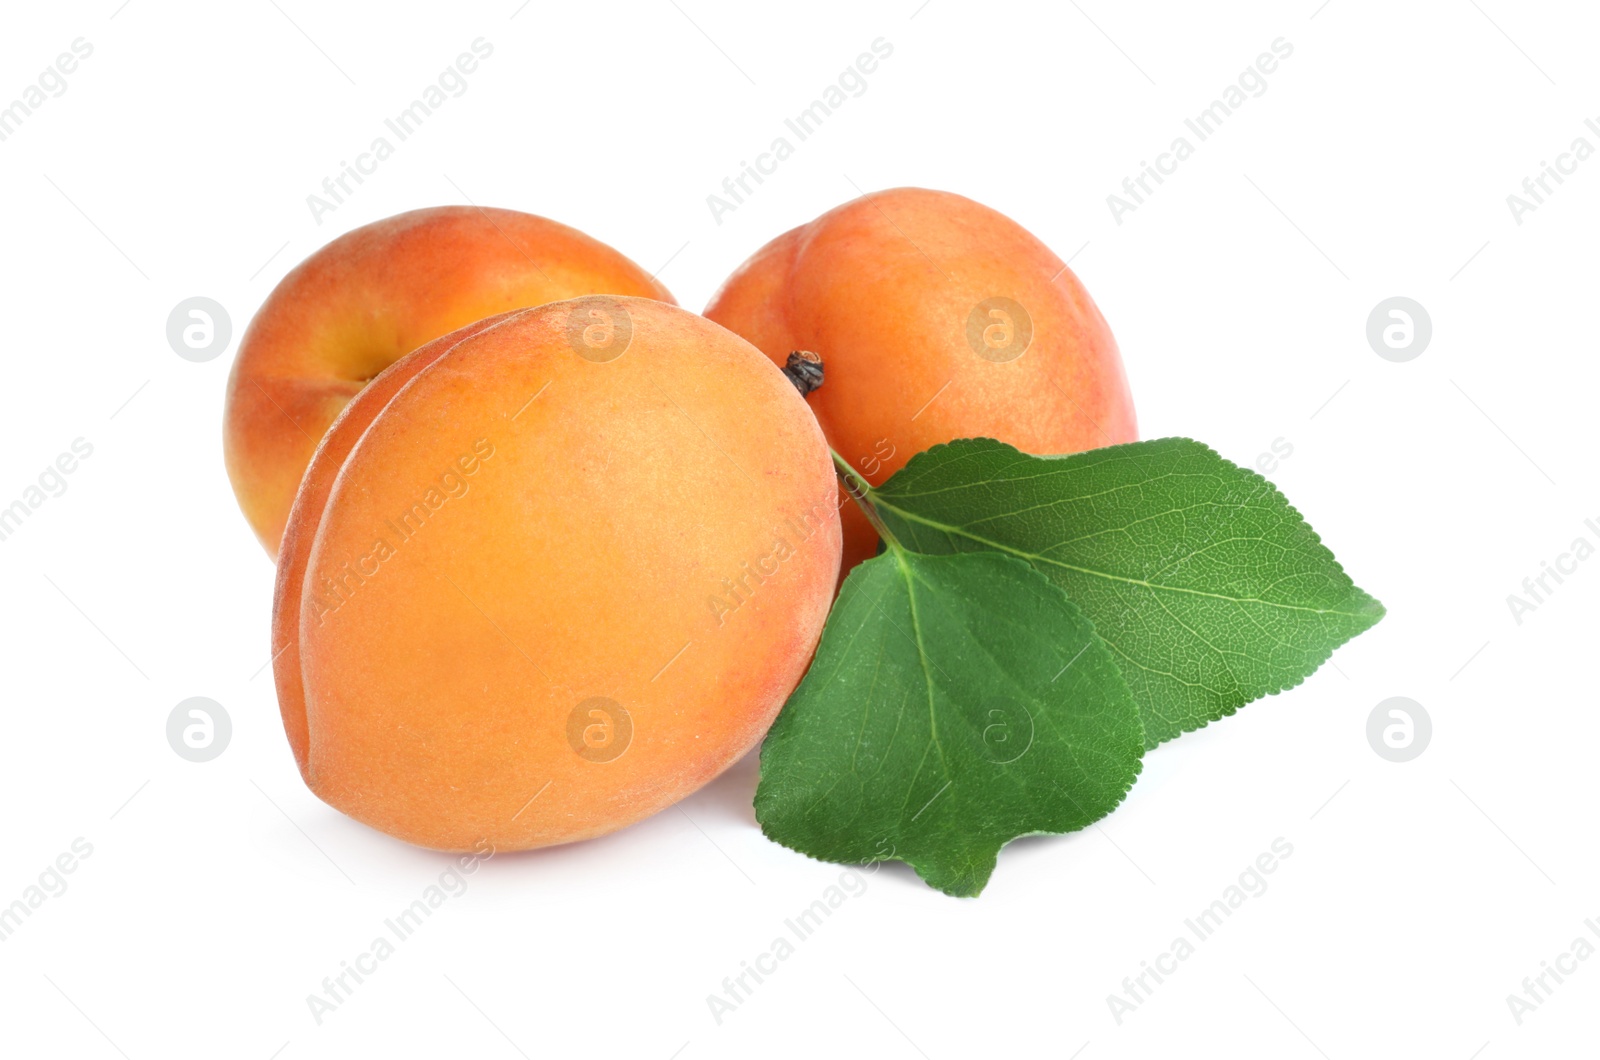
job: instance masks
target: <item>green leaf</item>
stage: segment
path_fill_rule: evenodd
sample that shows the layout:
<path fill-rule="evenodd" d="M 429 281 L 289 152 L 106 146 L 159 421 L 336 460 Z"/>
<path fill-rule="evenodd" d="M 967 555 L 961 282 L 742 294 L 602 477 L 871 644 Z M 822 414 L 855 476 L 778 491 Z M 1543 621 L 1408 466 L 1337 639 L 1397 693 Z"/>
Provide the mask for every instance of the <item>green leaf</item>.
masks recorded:
<path fill-rule="evenodd" d="M 775 841 L 821 860 L 861 863 L 893 859 L 906 861 L 931 885 L 951 895 L 976 896 L 992 874 L 1000 847 L 1020 835 L 1076 831 L 1109 813 L 1124 797 L 1140 769 L 1144 740 L 1137 707 L 1110 654 L 1088 621 L 1057 587 L 1020 561 L 994 553 L 934 557 L 893 549 L 858 566 L 845 582 L 810 670 L 765 739 L 755 808 L 764 832 Z"/>
<path fill-rule="evenodd" d="M 992 439 L 964 439 L 920 453 L 868 498 L 903 547 L 926 553 L 997 551 L 1024 559 L 1056 584 L 1092 619 L 1097 633 L 1110 646 L 1140 706 L 1150 747 L 1227 715 L 1258 697 L 1295 686 L 1317 669 L 1336 647 L 1374 625 L 1384 614 L 1383 606 L 1356 586 L 1306 522 L 1269 481 L 1190 439 L 1167 438 L 1054 457 L 1031 456 Z"/>

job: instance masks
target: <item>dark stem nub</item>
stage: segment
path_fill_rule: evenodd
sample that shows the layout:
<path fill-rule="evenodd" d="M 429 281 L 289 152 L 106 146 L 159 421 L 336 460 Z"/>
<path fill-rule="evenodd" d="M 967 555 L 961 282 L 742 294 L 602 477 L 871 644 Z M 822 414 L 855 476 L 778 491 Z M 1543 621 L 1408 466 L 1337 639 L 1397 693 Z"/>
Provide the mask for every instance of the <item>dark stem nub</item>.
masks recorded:
<path fill-rule="evenodd" d="M 782 371 L 803 397 L 820 387 L 824 380 L 824 368 L 821 356 L 811 351 L 794 351 L 789 354 L 786 364 Z"/>

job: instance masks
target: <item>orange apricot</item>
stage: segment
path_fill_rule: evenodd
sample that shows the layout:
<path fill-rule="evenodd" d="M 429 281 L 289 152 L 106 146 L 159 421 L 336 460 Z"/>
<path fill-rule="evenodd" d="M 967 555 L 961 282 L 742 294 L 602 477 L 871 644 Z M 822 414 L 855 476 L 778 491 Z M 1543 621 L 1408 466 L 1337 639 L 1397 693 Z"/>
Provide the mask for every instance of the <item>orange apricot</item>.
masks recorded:
<path fill-rule="evenodd" d="M 841 548 L 833 468 L 820 428 L 791 383 L 750 344 L 700 316 L 649 299 L 593 296 L 502 314 L 426 344 L 379 376 L 338 418 L 311 462 L 288 523 L 274 607 L 275 671 L 287 734 L 308 787 L 331 806 L 390 835 L 438 849 L 525 849 L 601 835 L 653 814 L 704 785 L 758 742 L 809 664 L 831 601 Z"/>
<path fill-rule="evenodd" d="M 1078 279 L 1048 247 L 1005 215 L 958 195 L 910 187 L 866 195 L 780 236 L 759 250 L 727 280 L 704 314 L 750 341 L 781 365 L 793 350 L 819 353 L 825 367 L 825 384 L 807 397 L 831 445 L 875 486 L 923 449 L 961 437 L 992 437 L 1041 455 L 1067 453 L 1137 440 L 1134 410 L 1116 344 L 1103 317 Z M 845 569 L 874 553 L 878 536 L 853 504 L 843 506 Z"/>
<path fill-rule="evenodd" d="M 672 302 L 671 294 L 645 271 L 609 246 L 552 220 L 507 210 L 449 205 L 408 212 L 355 229 L 324 246 L 290 272 L 267 298 L 242 338 L 228 383 L 224 430 L 224 461 L 242 511 L 269 555 L 276 557 L 291 504 L 316 445 L 343 407 L 388 365 L 426 342 L 493 314 L 587 294 L 637 295 Z"/>

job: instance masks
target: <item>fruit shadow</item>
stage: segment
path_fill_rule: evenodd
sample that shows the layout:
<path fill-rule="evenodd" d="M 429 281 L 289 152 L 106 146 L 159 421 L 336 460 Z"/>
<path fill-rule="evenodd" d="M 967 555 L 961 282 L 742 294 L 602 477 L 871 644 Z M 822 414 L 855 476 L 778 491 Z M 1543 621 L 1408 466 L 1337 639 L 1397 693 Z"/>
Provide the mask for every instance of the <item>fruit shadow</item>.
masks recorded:
<path fill-rule="evenodd" d="M 567 843 L 528 850 L 500 852 L 492 857 L 498 873 L 537 879 L 557 865 L 582 864 L 619 855 L 624 850 L 650 844 L 666 830 L 674 833 L 689 826 L 683 818 L 702 830 L 729 824 L 759 832 L 753 809 L 754 794 L 759 777 L 759 752 L 752 751 L 699 791 L 652 816 L 612 833 L 576 843 Z M 424 862 L 432 859 L 434 853 L 417 848 L 415 852 Z"/>
<path fill-rule="evenodd" d="M 740 825 L 753 830 L 760 830 L 754 812 L 754 798 L 759 778 L 759 747 L 750 751 L 718 777 L 679 804 L 697 820 L 703 823 L 713 821 Z"/>

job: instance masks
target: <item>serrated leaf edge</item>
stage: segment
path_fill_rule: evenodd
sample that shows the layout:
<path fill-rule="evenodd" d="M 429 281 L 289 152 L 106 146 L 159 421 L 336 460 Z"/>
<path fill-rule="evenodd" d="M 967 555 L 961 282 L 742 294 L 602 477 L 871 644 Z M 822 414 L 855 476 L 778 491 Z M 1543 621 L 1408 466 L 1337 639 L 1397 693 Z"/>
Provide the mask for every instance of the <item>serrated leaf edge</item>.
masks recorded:
<path fill-rule="evenodd" d="M 1257 600 L 1202 593 L 1198 594 L 1242 604 L 1253 603 L 1318 614 L 1330 614 L 1358 620 L 1372 618 L 1364 627 L 1330 645 L 1308 672 L 1293 680 L 1283 682 L 1241 702 L 1229 704 L 1216 713 L 1210 713 L 1198 723 L 1151 743 L 1146 732 L 1147 750 L 1237 713 L 1241 708 L 1260 699 L 1296 688 L 1317 672 L 1340 647 L 1377 624 L 1388 612 L 1380 601 L 1359 587 L 1307 518 L 1270 479 L 1233 462 L 1205 443 L 1185 436 L 1166 436 L 1068 454 L 1033 455 L 990 436 L 958 439 L 936 445 L 914 455 L 902 469 L 868 494 L 869 501 L 889 510 L 898 516 L 947 533 L 959 534 L 984 547 L 1016 558 L 1031 565 L 1037 557 L 991 542 L 956 528 L 913 516 L 881 498 L 880 491 L 888 487 L 893 480 L 941 450 L 966 448 L 972 443 L 988 443 L 1022 457 L 1037 460 L 1063 460 L 1145 446 L 1155 442 L 1177 442 L 1189 444 L 1266 486 L 1268 499 L 1277 499 L 1299 521 L 1315 544 L 1323 548 L 1336 573 L 1351 593 L 1372 606 L 1355 611 L 1295 607 Z M 1115 576 L 1068 564 L 1055 564 L 1082 574 L 1170 591 L 1193 592 Z M 1118 660 L 1129 658 L 1111 642 L 1099 637 Z"/>
<path fill-rule="evenodd" d="M 1134 720 L 1139 729 L 1143 746 L 1125 783 L 1104 813 L 1079 827 L 1062 831 L 1043 829 L 1020 833 L 1001 842 L 988 857 L 989 864 L 969 891 L 942 886 L 929 878 L 928 872 L 933 871 L 924 858 L 892 856 L 859 862 L 834 862 L 811 853 L 773 834 L 761 813 L 761 787 L 766 775 L 764 769 L 768 745 L 768 739 L 763 740 L 758 756 L 758 783 L 753 803 L 758 825 L 767 840 L 821 863 L 867 865 L 890 861 L 898 861 L 910 866 L 919 878 L 930 887 L 950 896 L 976 898 L 984 891 L 997 868 L 999 853 L 1016 840 L 1035 836 L 1068 835 L 1083 831 L 1108 817 L 1124 804 L 1143 771 L 1144 753 L 1151 749 L 1138 701 L 1127 684 L 1117 653 L 1097 632 L 1093 622 L 1060 586 L 1046 578 L 1029 563 L 1008 553 L 996 552 L 1007 562 L 1019 564 L 1039 577 L 1047 592 L 1088 627 L 1090 637 L 1106 649 L 1105 657 L 1116 680 L 1121 681 L 1134 705 Z M 847 584 L 870 560 L 858 565 L 845 580 Z M 940 559 L 937 554 L 918 553 L 926 558 Z M 1057 790 L 1074 802 L 1073 797 L 1058 786 Z M 902 567 L 902 577 L 911 577 Z M 783 711 L 791 709 L 786 701 Z M 923 651 L 918 641 L 919 655 Z"/>

